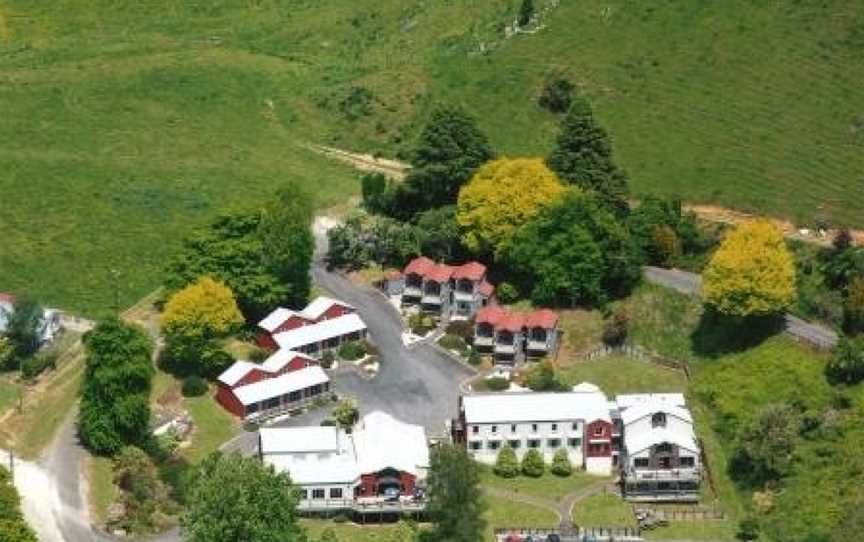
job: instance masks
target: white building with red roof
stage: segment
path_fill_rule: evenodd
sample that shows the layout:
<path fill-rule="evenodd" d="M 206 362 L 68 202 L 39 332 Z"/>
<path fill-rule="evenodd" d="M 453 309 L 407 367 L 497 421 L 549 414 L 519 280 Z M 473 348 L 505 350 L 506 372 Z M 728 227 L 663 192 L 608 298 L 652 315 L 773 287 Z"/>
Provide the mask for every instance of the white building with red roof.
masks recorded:
<path fill-rule="evenodd" d="M 422 311 L 433 314 L 444 320 L 463 320 L 472 318 L 479 309 L 487 305 L 494 295 L 494 286 L 486 280 L 487 268 L 483 264 L 473 261 L 456 266 L 437 263 L 426 257 L 420 256 L 410 261 L 401 274 L 388 276 L 383 286 L 389 294 L 401 296 L 402 306 L 418 306 Z"/>
<path fill-rule="evenodd" d="M 295 311 L 285 308 L 277 308 L 258 323 L 259 332 L 258 345 L 271 350 L 283 349 L 302 353 L 319 358 L 325 351 L 335 349 L 345 342 L 364 339 L 367 334 L 367 327 L 351 305 L 328 297 L 321 296 L 315 299 L 301 311 Z"/>
<path fill-rule="evenodd" d="M 548 309 L 542 309 L 529 312 L 518 312 L 496 305 L 488 305 L 478 311 L 475 318 L 475 329 L 474 346 L 478 351 L 491 353 L 496 363 L 515 364 L 527 358 L 538 358 L 554 354 L 558 347 L 560 334 L 558 327 L 558 313 Z"/>

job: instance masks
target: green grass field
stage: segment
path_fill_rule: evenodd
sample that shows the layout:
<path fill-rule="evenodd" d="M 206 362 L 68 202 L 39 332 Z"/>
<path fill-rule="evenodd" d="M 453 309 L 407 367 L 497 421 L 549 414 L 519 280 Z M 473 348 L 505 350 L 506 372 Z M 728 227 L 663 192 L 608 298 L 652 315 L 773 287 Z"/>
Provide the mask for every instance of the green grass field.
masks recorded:
<path fill-rule="evenodd" d="M 134 7 L 101 0 L 63 0 L 48 7 L 21 0 L 0 2 L 0 193 L 2 197 L 0 289 L 34 294 L 46 302 L 93 316 L 113 304 L 111 268 L 120 271 L 120 301 L 126 306 L 159 284 L 159 270 L 185 233 L 222 210 L 259 205 L 283 180 L 296 179 L 313 189 L 321 206 L 340 202 L 357 192 L 356 174 L 303 148 L 308 142 L 397 155 L 406 150 L 433 100 L 459 101 L 475 114 L 497 148 L 508 155 L 545 154 L 555 133 L 556 119 L 534 103 L 549 70 L 564 69 L 594 102 L 599 117 L 613 135 L 620 161 L 631 173 L 634 191 L 672 194 L 799 218 L 823 217 L 862 226 L 861 172 L 864 168 L 864 113 L 855 97 L 863 79 L 864 5 L 854 0 L 696 3 L 648 3 L 625 0 L 564 1 L 545 18 L 542 32 L 502 40 L 501 26 L 511 20 L 518 1 L 436 3 L 388 0 L 193 3 L 158 0 Z"/>
<path fill-rule="evenodd" d="M 619 394 L 653 392 L 686 392 L 687 385 L 686 378 L 682 372 L 662 367 L 649 363 L 622 356 L 609 356 L 609 357 L 574 364 L 562 370 L 562 377 L 567 384 L 574 385 L 583 382 L 588 382 L 598 385 L 605 393 L 611 397 Z"/>
<path fill-rule="evenodd" d="M 521 475 L 511 479 L 503 478 L 494 474 L 491 467 L 483 466 L 481 483 L 483 487 L 505 490 L 553 501 L 559 500 L 568 494 L 579 491 L 594 484 L 599 484 L 609 480 L 609 478 L 591 475 L 581 471 L 576 471 L 567 477 L 555 476 L 547 471 L 542 477 L 534 478 Z"/>

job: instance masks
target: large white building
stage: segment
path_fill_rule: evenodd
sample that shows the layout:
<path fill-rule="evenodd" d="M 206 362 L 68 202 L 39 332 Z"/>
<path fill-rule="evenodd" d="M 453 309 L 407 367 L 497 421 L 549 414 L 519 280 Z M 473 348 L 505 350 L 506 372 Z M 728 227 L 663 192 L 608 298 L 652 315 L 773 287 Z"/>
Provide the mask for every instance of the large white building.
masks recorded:
<path fill-rule="evenodd" d="M 624 491 L 627 498 L 633 500 L 698 500 L 701 477 L 701 452 L 694 429 L 692 416 L 687 408 L 683 394 L 640 394 L 617 396 L 616 401 L 624 437 L 621 470 Z"/>
<path fill-rule="evenodd" d="M 529 449 L 538 449 L 548 463 L 561 448 L 566 450 L 572 464 L 583 467 L 588 472 L 610 476 L 618 453 L 613 453 L 613 440 L 616 436 L 609 400 L 598 387 L 589 383 L 581 383 L 568 392 L 511 392 L 468 395 L 461 398 L 459 417 L 451 422 L 454 440 L 465 443 L 469 453 L 478 461 L 493 464 L 501 447 L 506 443 L 513 449 L 520 460 Z"/>
<path fill-rule="evenodd" d="M 259 432 L 259 453 L 263 461 L 281 471 L 287 471 L 301 491 L 300 509 L 309 510 L 356 509 L 365 505 L 391 501 L 421 507 L 416 498 L 418 489 L 424 485 L 429 464 L 428 441 L 423 427 L 404 423 L 382 412 L 376 411 L 363 417 L 350 433 L 335 427 L 262 428 Z"/>

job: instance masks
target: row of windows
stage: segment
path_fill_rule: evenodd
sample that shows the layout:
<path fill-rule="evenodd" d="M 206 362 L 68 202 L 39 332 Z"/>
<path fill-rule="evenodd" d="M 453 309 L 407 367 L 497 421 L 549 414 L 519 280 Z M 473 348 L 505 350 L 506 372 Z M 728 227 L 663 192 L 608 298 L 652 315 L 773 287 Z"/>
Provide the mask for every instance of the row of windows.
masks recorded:
<path fill-rule="evenodd" d="M 684 456 L 679 458 L 678 465 L 681 468 L 691 468 L 695 466 L 695 458 L 691 456 Z M 650 466 L 650 458 L 634 458 L 634 466 L 637 468 L 646 468 Z M 671 468 L 671 458 L 660 458 L 658 465 L 661 468 Z"/>
<path fill-rule="evenodd" d="M 550 431 L 555 432 L 559 430 L 559 423 L 551 423 L 549 427 Z M 490 432 L 493 434 L 498 434 L 499 425 L 490 425 Z M 602 426 L 597 426 L 594 431 L 596 436 L 600 436 L 603 434 L 603 430 Z M 571 431 L 579 431 L 579 423 L 574 421 L 571 425 Z M 539 429 L 539 424 L 533 423 L 531 426 L 531 431 L 536 433 Z M 472 425 L 472 434 L 478 434 L 480 426 L 478 425 Z M 510 432 L 514 434 L 517 430 L 517 424 L 510 424 Z"/>
<path fill-rule="evenodd" d="M 330 488 L 329 493 L 329 498 L 334 499 L 339 499 L 343 498 L 343 492 L 342 488 Z M 311 490 L 312 499 L 325 499 L 325 489 L 321 488 Z M 301 489 L 300 494 L 301 500 L 307 500 L 309 497 L 309 491 L 305 489 Z"/>
<path fill-rule="evenodd" d="M 527 439 L 526 444 L 527 448 L 532 449 L 541 448 L 543 440 L 539 439 Z M 562 446 L 562 439 L 546 439 L 546 447 L 552 449 L 556 449 Z M 503 445 L 501 440 L 490 440 L 486 442 L 486 448 L 490 450 L 498 450 Z M 567 446 L 571 448 L 581 448 L 582 442 L 582 438 L 571 438 L 567 440 Z M 470 441 L 469 448 L 474 451 L 480 451 L 483 447 L 483 441 Z M 514 451 L 522 447 L 522 440 L 508 440 L 507 442 Z"/>

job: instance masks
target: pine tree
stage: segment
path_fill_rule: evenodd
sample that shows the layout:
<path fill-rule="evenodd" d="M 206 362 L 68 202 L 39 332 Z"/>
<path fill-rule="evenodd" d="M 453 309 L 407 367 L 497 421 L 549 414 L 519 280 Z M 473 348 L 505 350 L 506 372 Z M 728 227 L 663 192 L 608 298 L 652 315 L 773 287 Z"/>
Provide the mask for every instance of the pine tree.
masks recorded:
<path fill-rule="evenodd" d="M 566 116 L 562 121 L 560 132 L 555 147 L 547 160 L 547 164 L 562 180 L 599 193 L 603 202 L 620 214 L 626 214 L 628 207 L 626 199 L 628 192 L 628 184 L 626 176 L 613 162 L 611 142 L 607 133 L 596 121 L 590 106 L 584 98 L 575 96 Z"/>
<path fill-rule="evenodd" d="M 531 448 L 525 455 L 522 460 L 521 469 L 523 474 L 527 476 L 536 478 L 542 476 L 545 470 L 545 464 L 543 458 L 537 449 Z"/>
<path fill-rule="evenodd" d="M 509 444 L 505 444 L 498 453 L 493 471 L 497 475 L 504 478 L 512 478 L 517 476 L 519 472 L 519 464 L 515 452 L 510 446 Z"/>

